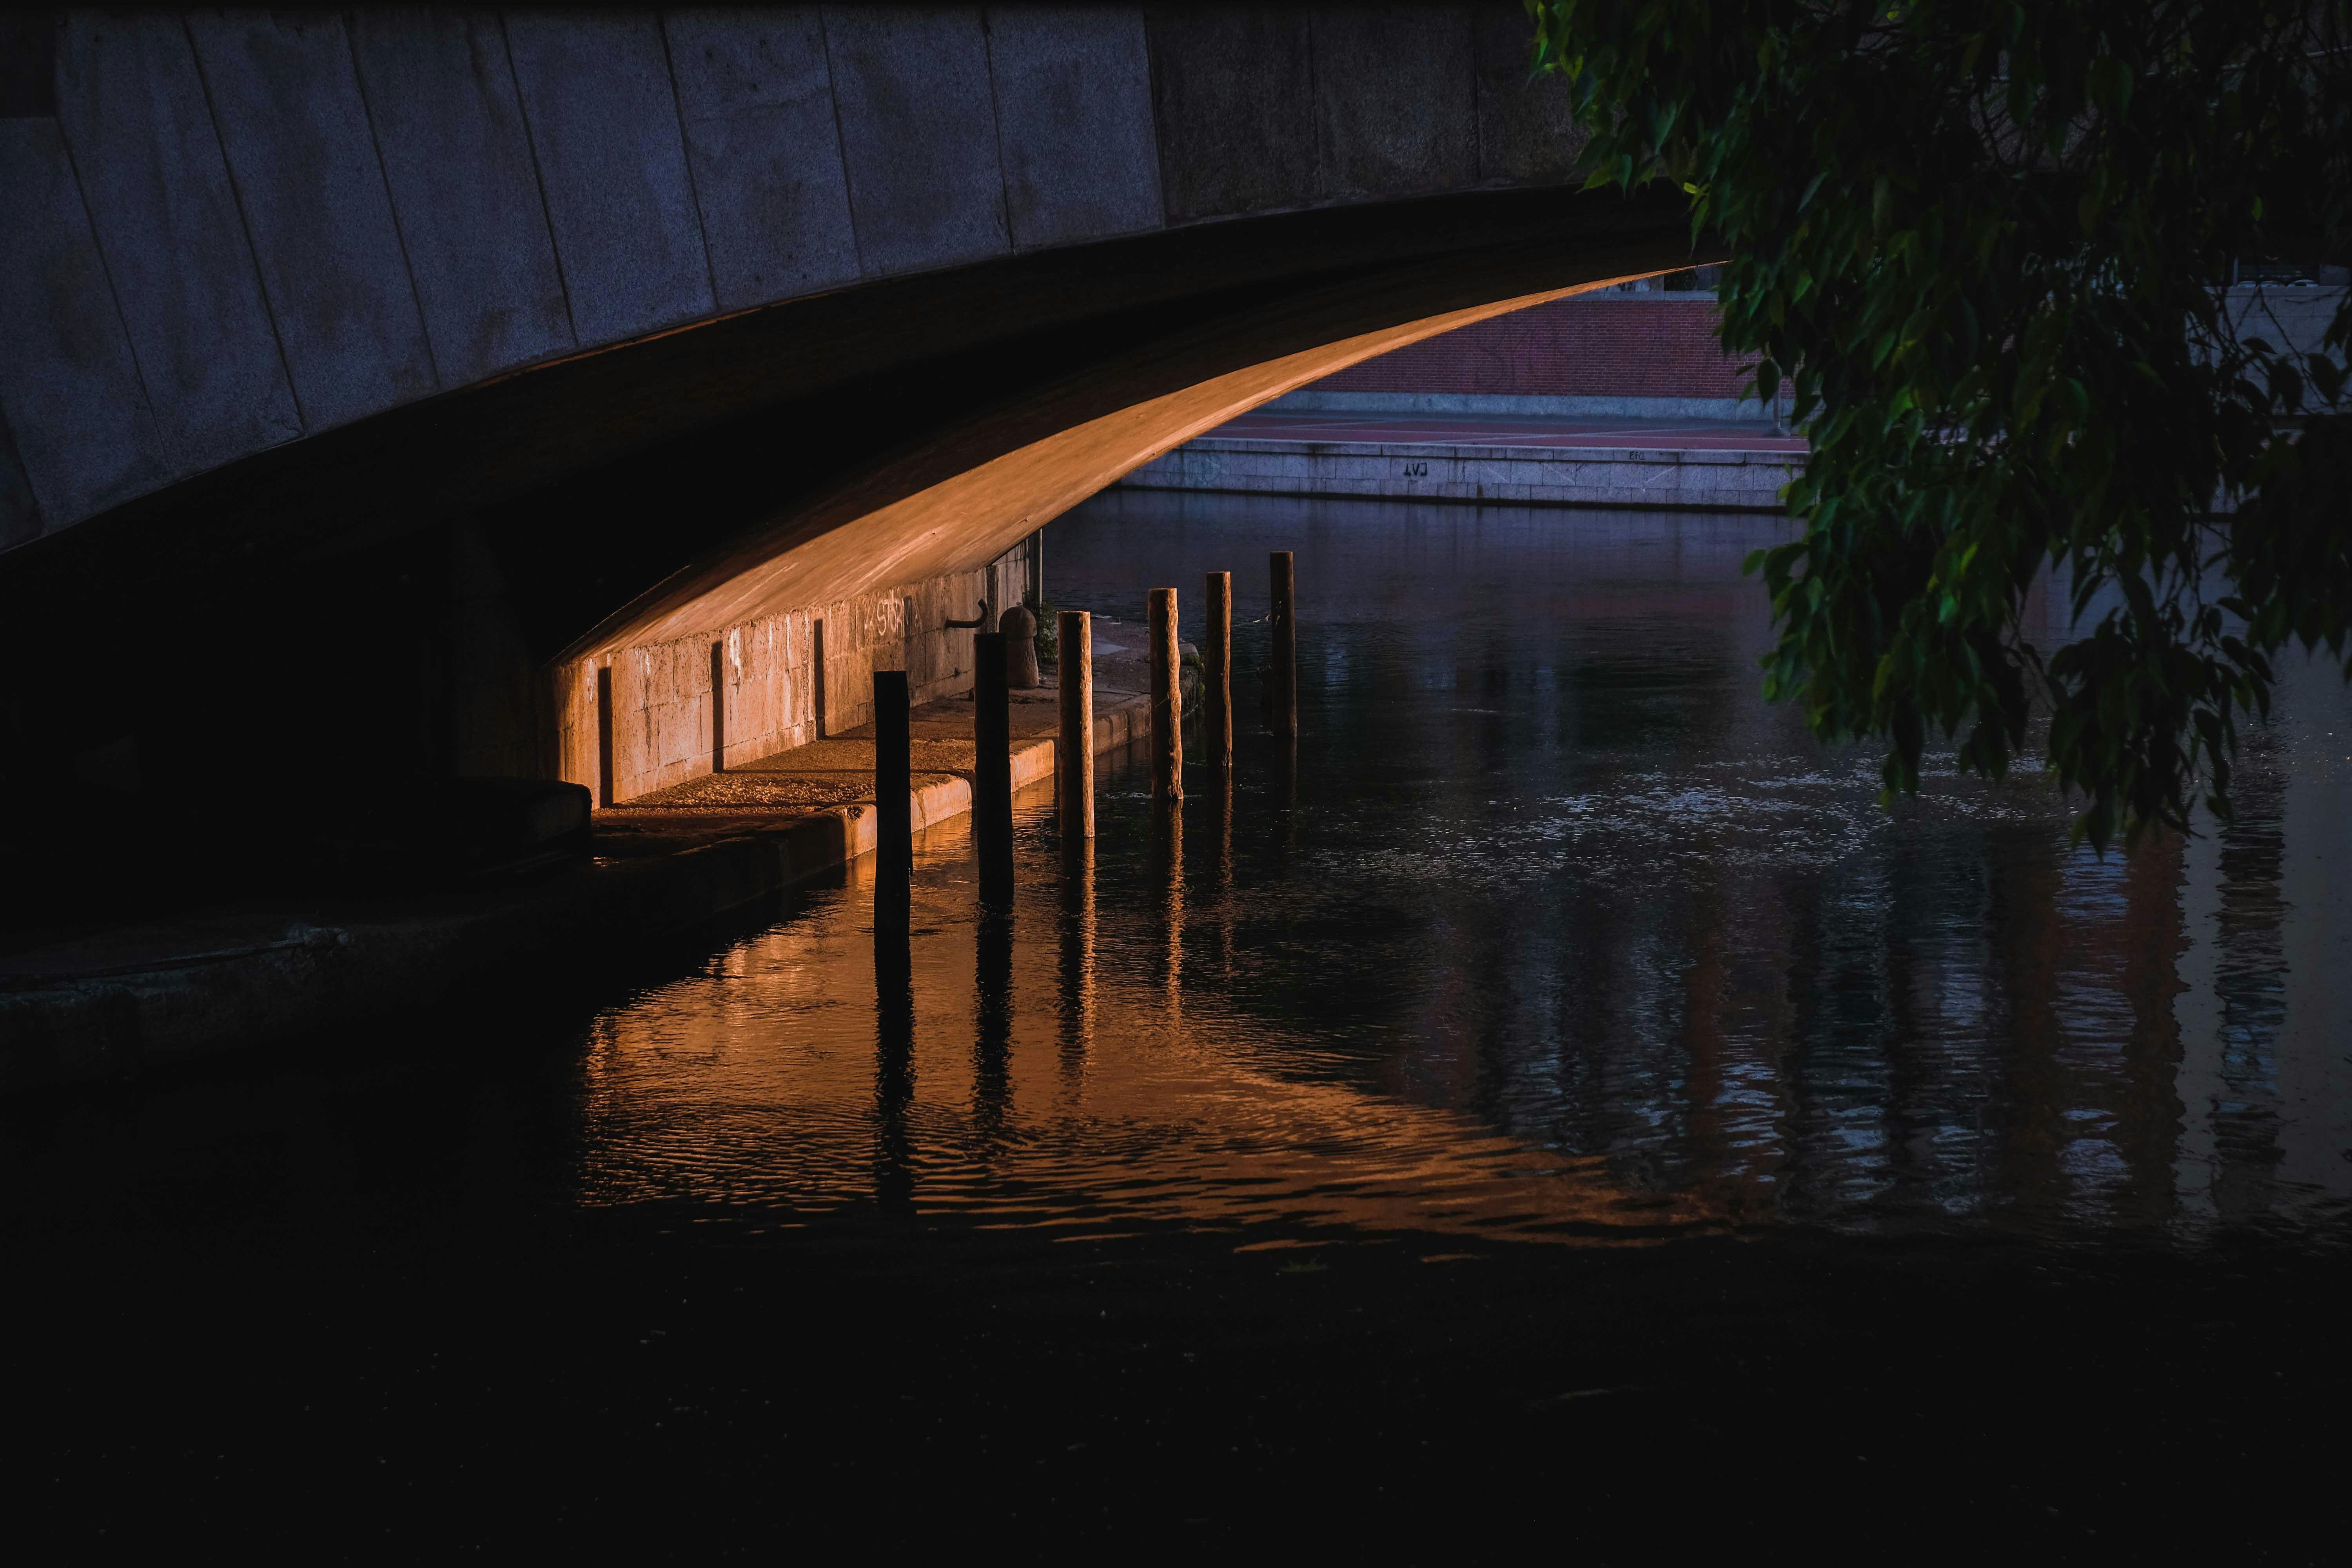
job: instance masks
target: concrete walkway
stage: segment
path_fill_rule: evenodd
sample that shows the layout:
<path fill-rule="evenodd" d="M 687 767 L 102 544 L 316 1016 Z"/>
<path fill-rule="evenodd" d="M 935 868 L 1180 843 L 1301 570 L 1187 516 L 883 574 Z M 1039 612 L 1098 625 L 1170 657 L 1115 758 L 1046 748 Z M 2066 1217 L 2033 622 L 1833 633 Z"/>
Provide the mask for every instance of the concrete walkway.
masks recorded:
<path fill-rule="evenodd" d="M 152 1068 L 308 1037 L 326 1047 L 383 1037 L 353 1029 L 493 990 L 541 982 L 553 971 L 595 973 L 661 942 L 689 937 L 714 918 L 870 852 L 877 834 L 870 726 L 595 813 L 591 858 L 475 885 L 396 895 L 289 897 L 217 907 L 0 953 L 0 1089 L 129 1079 Z M 970 810 L 973 710 L 969 700 L 930 702 L 914 711 L 910 810 L 915 831 Z M 1052 776 L 1058 694 L 1051 688 L 1013 696 L 1012 763 L 1014 788 Z M 1094 742 L 1098 752 L 1143 737 L 1149 730 L 1148 697 L 1097 683 Z"/>
<path fill-rule="evenodd" d="M 595 853 L 607 859 L 668 852 L 735 829 L 829 840 L 837 834 L 845 852 L 824 865 L 869 852 L 875 847 L 873 726 L 868 724 L 721 773 L 704 775 L 594 813 Z M 969 812 L 975 760 L 971 702 L 968 697 L 921 704 L 910 713 L 911 824 L 918 835 L 930 824 Z M 1058 690 L 1049 675 L 1045 688 L 1009 693 L 1013 788 L 1052 777 L 1058 726 Z M 1095 748 L 1097 753 L 1144 737 L 1150 721 L 1148 695 L 1107 688 L 1097 682 L 1095 693 Z"/>
<path fill-rule="evenodd" d="M 1127 488 L 1500 503 L 1779 510 L 1780 488 L 1801 473 L 1807 447 L 1802 437 L 1778 433 L 1768 421 L 1687 420 L 1267 408 L 1253 411 L 1132 472 L 1121 483 Z"/>

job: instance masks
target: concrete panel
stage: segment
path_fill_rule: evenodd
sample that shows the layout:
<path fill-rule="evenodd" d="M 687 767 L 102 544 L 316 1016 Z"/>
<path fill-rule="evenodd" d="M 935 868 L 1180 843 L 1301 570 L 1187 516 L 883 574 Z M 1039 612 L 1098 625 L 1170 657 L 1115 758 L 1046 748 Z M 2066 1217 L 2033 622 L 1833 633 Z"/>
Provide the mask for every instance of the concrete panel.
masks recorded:
<path fill-rule="evenodd" d="M 500 25 L 495 16 L 436 10 L 390 11 L 362 9 L 352 15 L 352 40 L 362 84 L 436 368 L 446 385 L 458 385 L 574 347 L 566 301 Z"/>
<path fill-rule="evenodd" d="M 986 20 L 1008 219 L 1013 242 L 1024 247 L 1072 242 L 1155 228 L 1162 220 L 1156 141 L 1152 129 L 1150 64 L 1139 10 L 1033 6 L 992 6 Z"/>
<path fill-rule="evenodd" d="M 330 15 L 230 13 L 189 16 L 189 27 L 304 422 L 314 431 L 432 394 L 437 384 L 342 21 Z"/>
<path fill-rule="evenodd" d="M 867 273 L 883 275 L 987 258 L 1010 249 L 984 36 L 978 11 L 827 7 L 824 26 L 859 251 Z"/>
<path fill-rule="evenodd" d="M 0 411 L 0 551 L 38 537 L 44 529 L 43 513 L 25 470 L 4 414 Z"/>
<path fill-rule="evenodd" d="M 1558 72 L 1530 79 L 1532 24 L 1520 7 L 1498 5 L 1478 11 L 1473 18 L 1473 42 L 1477 85 L 1477 152 L 1480 180 L 1488 184 L 1527 185 L 1568 181 L 1587 137 L 1572 121 L 1568 79 Z"/>
<path fill-rule="evenodd" d="M 715 303 L 662 32 L 651 13 L 583 13 L 511 16 L 506 27 L 570 298 L 573 325 L 583 346 L 618 341 L 712 313 Z"/>
<path fill-rule="evenodd" d="M 176 16 L 76 13 L 60 28 L 61 124 L 87 195 L 89 213 L 171 461 L 180 472 L 198 471 L 301 435 L 302 426 L 186 31 Z"/>
<path fill-rule="evenodd" d="M 814 7 L 780 11 L 698 10 L 667 13 L 663 18 L 719 307 L 732 310 L 855 281 L 859 267 L 820 17 Z"/>
<path fill-rule="evenodd" d="M 1478 181 L 1477 103 L 1470 14 L 1459 8 L 1419 5 L 1320 9 L 1313 17 L 1314 92 L 1319 195 L 1337 198 L 1392 197 L 1468 186 Z"/>
<path fill-rule="evenodd" d="M 22 468 L 52 531 L 163 483 L 171 475 L 56 120 L 0 119 L 0 193 L 5 193 L 7 218 L 0 223 L 0 415 L 14 434 Z"/>
<path fill-rule="evenodd" d="M 1148 16 L 1159 156 L 1167 216 L 1172 222 L 1307 205 L 1316 199 L 1316 127 L 1307 16 L 1297 11 L 1234 5 L 1156 7 Z"/>

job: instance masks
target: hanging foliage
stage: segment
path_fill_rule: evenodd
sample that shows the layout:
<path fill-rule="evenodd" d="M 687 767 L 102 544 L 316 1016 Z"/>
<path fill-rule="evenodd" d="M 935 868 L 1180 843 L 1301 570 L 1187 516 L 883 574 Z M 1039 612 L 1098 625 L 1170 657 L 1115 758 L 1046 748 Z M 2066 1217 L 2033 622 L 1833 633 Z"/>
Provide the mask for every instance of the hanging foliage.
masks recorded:
<path fill-rule="evenodd" d="M 2045 713 L 2048 763 L 2087 801 L 2076 830 L 2099 846 L 2156 822 L 2182 826 L 2200 795 L 2226 820 L 2239 721 L 2268 711 L 2275 655 L 2291 641 L 2345 659 L 2352 610 L 2352 436 L 2340 368 L 2352 315 L 2339 292 L 2319 341 L 2291 342 L 2276 306 L 2310 290 L 2242 284 L 2250 262 L 2340 265 L 2352 254 L 2352 36 L 2346 0 L 1555 0 L 1533 5 L 1536 66 L 1570 77 L 1594 184 L 1675 181 L 1690 194 L 1695 229 L 1730 258 L 1718 287 L 1725 348 L 1759 355 L 1759 391 L 1789 390 L 1812 456 L 1785 498 L 1803 536 L 1750 560 L 1770 591 L 1779 642 L 1767 660 L 1767 695 L 1797 701 L 1820 738 L 1884 740 L 1889 795 L 1916 791 L 1924 746 L 1948 735 L 1965 769 L 2000 777 Z M 2069 641 L 2041 647 L 2020 624 L 2028 588 L 2049 565 L 2063 569 L 2075 612 Z"/>

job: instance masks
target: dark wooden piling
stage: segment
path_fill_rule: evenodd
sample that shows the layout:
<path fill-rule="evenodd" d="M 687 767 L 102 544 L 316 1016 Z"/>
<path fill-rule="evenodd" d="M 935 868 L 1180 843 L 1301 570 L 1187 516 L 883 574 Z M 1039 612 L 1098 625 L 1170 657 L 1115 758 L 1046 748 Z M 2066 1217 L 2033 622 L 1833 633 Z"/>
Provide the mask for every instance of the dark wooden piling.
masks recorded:
<path fill-rule="evenodd" d="M 1158 587 L 1150 593 L 1150 748 L 1153 796 L 1170 801 L 1182 799 L 1182 781 L 1181 660 L 1179 648 L 1177 590 Z"/>
<path fill-rule="evenodd" d="M 1268 672 L 1269 722 L 1276 736 L 1296 737 L 1298 729 L 1294 555 L 1290 551 L 1271 552 L 1269 560 L 1271 597 L 1269 668 Z"/>
<path fill-rule="evenodd" d="M 1206 622 L 1202 644 L 1203 713 L 1201 734 L 1205 761 L 1213 765 L 1230 768 L 1233 758 L 1233 728 L 1231 711 L 1231 574 L 1227 572 L 1207 573 L 1205 601 Z"/>
<path fill-rule="evenodd" d="M 911 868 L 909 696 L 907 674 L 902 670 L 876 670 L 873 675 L 877 829 L 876 892 L 877 945 L 881 941 L 886 925 L 895 921 L 898 943 L 904 944 Z"/>
<path fill-rule="evenodd" d="M 711 645 L 710 655 L 711 770 L 714 773 L 725 771 L 726 726 L 725 697 L 726 682 L 726 645 L 724 641 L 716 641 Z"/>
<path fill-rule="evenodd" d="M 813 739 L 825 739 L 828 733 L 824 637 L 824 622 L 821 619 L 812 622 L 812 647 L 811 680 Z"/>
<path fill-rule="evenodd" d="M 1060 835 L 1065 846 L 1093 838 L 1095 831 L 1092 667 L 1090 616 L 1085 611 L 1061 611 L 1057 626 L 1059 724 L 1055 752 L 1056 795 Z"/>
<path fill-rule="evenodd" d="M 612 670 L 608 665 L 595 670 L 595 713 L 597 727 L 597 758 L 598 776 L 596 803 L 599 807 L 609 807 L 615 804 L 614 773 L 614 715 Z"/>
<path fill-rule="evenodd" d="M 985 901 L 1001 902 L 1011 899 L 1013 885 L 1010 763 L 1009 703 L 1004 636 L 1000 632 L 982 632 L 975 635 L 974 729 L 975 758 L 972 789 L 972 833 L 980 865 L 981 895 Z"/>

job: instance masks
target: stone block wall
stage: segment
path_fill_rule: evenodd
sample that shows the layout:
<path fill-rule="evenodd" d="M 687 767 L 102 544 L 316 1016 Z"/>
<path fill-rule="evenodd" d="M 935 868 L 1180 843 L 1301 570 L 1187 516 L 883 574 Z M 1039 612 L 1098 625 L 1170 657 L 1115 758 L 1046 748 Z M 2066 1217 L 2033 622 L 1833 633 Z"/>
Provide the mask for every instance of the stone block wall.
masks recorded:
<path fill-rule="evenodd" d="M 608 798 L 615 804 L 712 771 L 715 759 L 734 767 L 821 738 L 817 719 L 822 681 L 824 733 L 839 733 L 872 721 L 871 678 L 877 669 L 905 669 L 917 703 L 959 694 L 971 685 L 973 630 L 948 626 L 949 620 L 971 620 L 984 601 L 992 617 L 1039 591 L 1038 552 L 1028 540 L 992 563 L 909 584 L 762 616 L 723 632 L 625 648 L 562 666 L 555 671 L 561 777 L 586 785 L 603 802 L 599 691 L 609 670 L 613 774 Z M 819 625 L 824 628 L 822 670 L 816 654 Z M 723 758 L 714 759 L 714 732 L 723 743 Z"/>

